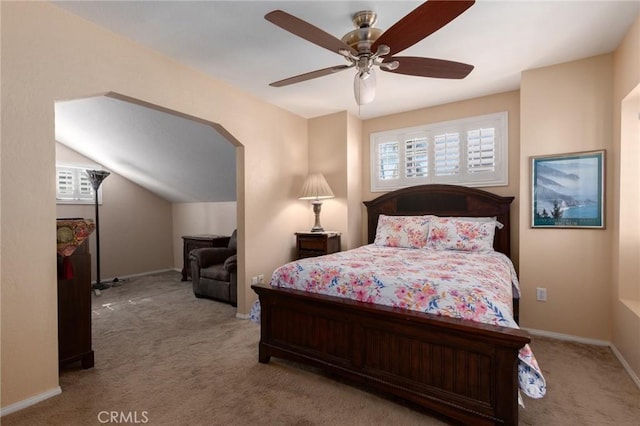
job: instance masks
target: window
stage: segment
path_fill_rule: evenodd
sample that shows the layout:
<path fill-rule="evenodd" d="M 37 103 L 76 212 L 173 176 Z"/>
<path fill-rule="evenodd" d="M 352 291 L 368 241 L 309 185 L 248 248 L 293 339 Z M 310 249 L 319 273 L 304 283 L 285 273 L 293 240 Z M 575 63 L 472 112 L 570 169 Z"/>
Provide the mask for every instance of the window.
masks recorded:
<path fill-rule="evenodd" d="M 498 113 L 415 127 L 375 133 L 371 134 L 371 191 L 388 191 L 410 186 L 432 183 L 443 183 L 470 186 L 496 186 L 508 184 L 508 161 L 507 112 Z"/>
<path fill-rule="evenodd" d="M 60 204 L 87 204 L 95 202 L 93 188 L 89 179 L 85 172 L 88 169 L 96 169 L 96 167 L 91 165 L 84 166 L 64 165 L 57 164 L 56 169 L 56 202 Z M 101 201 L 101 187 L 98 191 L 98 197 L 100 203 Z"/>

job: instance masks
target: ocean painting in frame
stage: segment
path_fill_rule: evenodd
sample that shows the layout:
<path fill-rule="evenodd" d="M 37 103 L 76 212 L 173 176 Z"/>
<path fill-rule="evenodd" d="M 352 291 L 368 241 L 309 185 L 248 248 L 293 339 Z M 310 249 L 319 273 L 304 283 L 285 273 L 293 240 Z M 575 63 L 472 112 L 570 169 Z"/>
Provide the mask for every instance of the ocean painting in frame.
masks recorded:
<path fill-rule="evenodd" d="M 605 150 L 599 151 L 532 157 L 532 228 L 604 228 L 604 178 Z"/>

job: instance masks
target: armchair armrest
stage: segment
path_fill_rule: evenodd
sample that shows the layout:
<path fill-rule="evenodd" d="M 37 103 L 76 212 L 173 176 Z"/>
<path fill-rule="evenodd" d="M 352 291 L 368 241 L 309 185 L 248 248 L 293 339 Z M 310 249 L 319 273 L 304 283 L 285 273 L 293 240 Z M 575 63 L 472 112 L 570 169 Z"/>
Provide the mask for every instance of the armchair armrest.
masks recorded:
<path fill-rule="evenodd" d="M 215 264 L 223 264 L 227 258 L 235 254 L 235 250 L 224 247 L 209 247 L 207 248 L 201 248 L 192 250 L 189 256 L 190 260 L 198 262 L 200 268 L 205 268 Z"/>
<path fill-rule="evenodd" d="M 228 272 L 232 272 L 236 270 L 237 268 L 237 254 L 235 254 L 230 257 L 226 259 L 224 263 L 224 267 Z"/>

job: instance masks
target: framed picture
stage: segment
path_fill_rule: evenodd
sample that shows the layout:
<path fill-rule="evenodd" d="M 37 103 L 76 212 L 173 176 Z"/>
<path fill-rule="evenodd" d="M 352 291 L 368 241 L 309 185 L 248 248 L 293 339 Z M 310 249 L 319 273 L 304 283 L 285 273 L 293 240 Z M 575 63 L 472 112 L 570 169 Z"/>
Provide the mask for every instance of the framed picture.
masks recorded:
<path fill-rule="evenodd" d="M 605 150 L 598 151 L 531 157 L 532 181 L 532 228 L 604 228 L 604 194 Z"/>

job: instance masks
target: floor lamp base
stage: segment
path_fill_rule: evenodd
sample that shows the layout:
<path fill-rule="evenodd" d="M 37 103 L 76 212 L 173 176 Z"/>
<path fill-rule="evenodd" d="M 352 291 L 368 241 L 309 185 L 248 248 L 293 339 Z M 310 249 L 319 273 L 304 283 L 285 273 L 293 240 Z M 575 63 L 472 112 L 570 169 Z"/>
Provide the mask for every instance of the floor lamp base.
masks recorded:
<path fill-rule="evenodd" d="M 109 288 L 110 286 L 107 284 L 101 282 L 97 282 L 92 285 L 92 289 L 95 290 L 104 290 Z"/>

